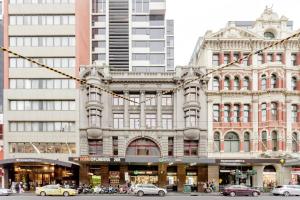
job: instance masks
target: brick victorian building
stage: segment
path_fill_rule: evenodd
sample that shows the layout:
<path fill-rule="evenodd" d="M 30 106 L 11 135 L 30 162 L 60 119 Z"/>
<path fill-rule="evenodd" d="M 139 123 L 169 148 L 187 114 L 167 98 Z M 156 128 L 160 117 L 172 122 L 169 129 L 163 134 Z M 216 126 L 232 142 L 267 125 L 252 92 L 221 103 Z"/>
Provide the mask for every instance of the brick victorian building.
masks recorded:
<path fill-rule="evenodd" d="M 300 52 L 299 38 L 295 38 L 288 41 L 243 61 L 211 74 L 207 92 L 208 104 L 208 158 L 220 159 L 220 164 L 213 167 L 220 184 L 223 185 L 235 182 L 266 188 L 273 185 L 286 183 L 290 181 L 299 182 L 297 158 L 299 157 L 300 121 Z M 275 41 L 285 38 L 294 33 L 293 23 L 284 16 L 280 17 L 269 8 L 266 8 L 261 16 L 255 21 L 230 21 L 226 27 L 215 33 L 208 31 L 199 41 L 191 60 L 191 65 L 204 67 L 209 72 L 230 62 L 237 60 L 270 44 Z M 236 169 L 240 170 L 243 175 L 237 177 L 235 173 Z M 248 176 L 251 170 L 258 175 Z"/>

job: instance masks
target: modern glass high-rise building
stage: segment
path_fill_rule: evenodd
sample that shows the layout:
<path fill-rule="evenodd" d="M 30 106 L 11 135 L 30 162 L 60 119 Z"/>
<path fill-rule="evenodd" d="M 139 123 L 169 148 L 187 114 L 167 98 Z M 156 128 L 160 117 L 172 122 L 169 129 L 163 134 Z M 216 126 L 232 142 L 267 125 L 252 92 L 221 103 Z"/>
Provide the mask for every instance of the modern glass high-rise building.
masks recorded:
<path fill-rule="evenodd" d="M 91 18 L 90 29 L 91 44 L 90 49 L 91 53 L 90 56 L 92 64 L 102 65 L 104 64 L 110 66 L 111 71 L 126 71 L 149 72 L 162 72 L 174 69 L 174 33 L 173 28 L 174 24 L 173 20 L 166 20 L 166 0 L 92 0 L 90 7 Z"/>

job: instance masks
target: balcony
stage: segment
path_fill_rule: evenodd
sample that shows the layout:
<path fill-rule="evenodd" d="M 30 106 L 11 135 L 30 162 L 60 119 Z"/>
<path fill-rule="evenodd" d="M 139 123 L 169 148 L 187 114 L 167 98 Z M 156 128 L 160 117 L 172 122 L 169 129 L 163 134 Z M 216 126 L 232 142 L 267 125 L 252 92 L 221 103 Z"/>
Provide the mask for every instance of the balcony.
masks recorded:
<path fill-rule="evenodd" d="M 94 127 L 91 127 L 87 128 L 88 139 L 102 139 L 103 135 L 102 129 L 100 128 Z"/>
<path fill-rule="evenodd" d="M 150 11 L 150 14 L 161 15 L 165 14 L 166 10 L 166 1 L 164 0 L 151 0 L 149 7 Z"/>
<path fill-rule="evenodd" d="M 200 129 L 195 127 L 196 128 L 189 127 L 191 128 L 186 128 L 184 131 L 184 138 L 188 140 L 198 140 L 200 137 Z"/>

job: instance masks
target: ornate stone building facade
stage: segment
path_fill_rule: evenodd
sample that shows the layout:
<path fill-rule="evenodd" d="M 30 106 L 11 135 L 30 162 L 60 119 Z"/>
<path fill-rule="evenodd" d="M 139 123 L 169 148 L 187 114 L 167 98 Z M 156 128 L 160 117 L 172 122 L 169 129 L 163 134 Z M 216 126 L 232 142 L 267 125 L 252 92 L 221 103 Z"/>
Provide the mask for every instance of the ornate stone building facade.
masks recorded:
<path fill-rule="evenodd" d="M 81 86 L 80 131 L 80 158 L 72 159 L 81 163 L 80 183 L 92 182 L 92 177 L 101 179 L 101 184 L 122 184 L 126 182 L 139 183 L 154 183 L 162 186 L 169 185 L 170 189 L 182 191 L 185 183 L 193 183 L 195 191 L 201 188 L 200 181 L 207 181 L 207 165 L 212 161 L 207 158 L 207 148 L 206 101 L 205 92 L 206 82 L 192 81 L 175 91 L 163 95 L 164 91 L 172 89 L 178 85 L 201 76 L 203 72 L 198 68 L 180 67 L 175 72 L 153 73 L 123 72 L 109 72 L 108 67 L 84 66 L 81 70 L 81 76 L 90 83 L 114 92 L 126 99 L 111 95 L 98 89 L 85 86 Z"/>
<path fill-rule="evenodd" d="M 300 121 L 300 53 L 299 38 L 294 38 L 239 63 L 234 64 L 224 69 L 211 73 L 207 91 L 208 127 L 208 158 L 228 159 L 214 168 L 221 185 L 236 182 L 249 184 L 260 187 L 270 187 L 277 184 L 287 183 L 291 181 L 299 183 L 298 163 L 288 164 L 292 160 L 299 157 Z M 292 23 L 285 16 L 280 17 L 269 8 L 266 8 L 262 15 L 255 21 L 231 21 L 226 27 L 215 33 L 208 31 L 198 44 L 191 60 L 191 66 L 203 66 L 209 73 L 219 67 L 239 59 L 268 45 L 275 41 L 285 38 L 294 33 Z M 248 170 L 254 170 L 258 176 L 238 178 L 231 171 L 237 169 L 246 175 Z M 275 160 L 264 160 L 267 158 Z"/>

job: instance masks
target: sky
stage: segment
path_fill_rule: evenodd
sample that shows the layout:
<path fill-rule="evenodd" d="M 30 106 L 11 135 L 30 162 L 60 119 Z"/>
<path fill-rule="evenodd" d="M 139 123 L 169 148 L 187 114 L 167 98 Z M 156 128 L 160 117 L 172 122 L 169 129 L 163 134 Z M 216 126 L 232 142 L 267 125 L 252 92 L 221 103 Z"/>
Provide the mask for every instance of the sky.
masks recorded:
<path fill-rule="evenodd" d="M 211 30 L 215 32 L 225 27 L 228 21 L 254 21 L 262 14 L 266 6 L 270 7 L 273 6 L 273 11 L 277 13 L 280 16 L 284 15 L 290 20 L 294 22 L 294 30 L 300 29 L 300 0 L 167 0 L 167 12 L 166 14 L 168 19 L 174 19 L 175 29 L 175 66 L 187 65 L 190 59 L 197 41 L 199 37 L 204 35 L 207 30 Z"/>

